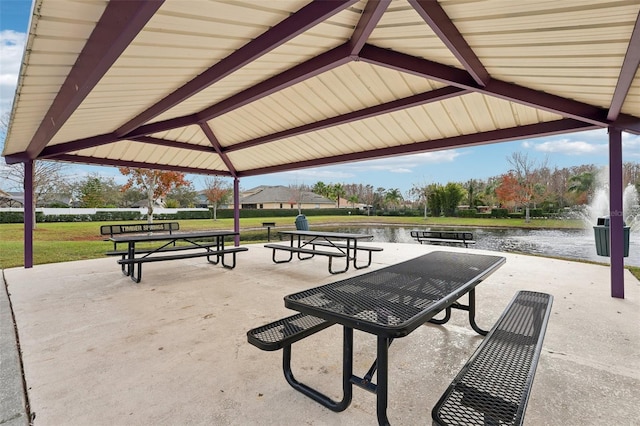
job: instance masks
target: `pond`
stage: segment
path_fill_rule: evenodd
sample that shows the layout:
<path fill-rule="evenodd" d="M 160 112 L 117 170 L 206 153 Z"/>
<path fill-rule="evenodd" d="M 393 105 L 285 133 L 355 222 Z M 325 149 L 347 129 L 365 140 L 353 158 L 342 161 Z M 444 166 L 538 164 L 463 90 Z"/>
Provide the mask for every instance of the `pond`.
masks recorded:
<path fill-rule="evenodd" d="M 593 261 L 604 263 L 609 263 L 609 258 L 596 255 L 594 234 L 592 229 L 574 230 L 553 230 L 537 229 L 533 230 L 514 228 L 464 228 L 465 231 L 473 232 L 476 241 L 475 248 L 504 252 L 517 252 Z M 415 229 L 430 230 L 429 227 L 374 226 L 368 227 L 323 227 L 323 229 L 341 232 L 355 232 L 375 235 L 372 241 L 406 243 L 416 243 L 410 236 L 410 231 Z M 640 232 L 636 233 L 632 232 L 630 236 L 630 244 L 629 257 L 625 258 L 625 265 L 640 266 Z M 442 228 L 438 227 L 433 230 L 448 230 L 448 228 Z"/>

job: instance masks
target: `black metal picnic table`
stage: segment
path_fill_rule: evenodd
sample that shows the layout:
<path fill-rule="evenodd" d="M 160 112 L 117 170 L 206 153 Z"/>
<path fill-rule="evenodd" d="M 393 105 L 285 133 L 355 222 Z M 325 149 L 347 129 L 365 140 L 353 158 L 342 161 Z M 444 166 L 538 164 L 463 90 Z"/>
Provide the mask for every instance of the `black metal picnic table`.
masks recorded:
<path fill-rule="evenodd" d="M 288 382 L 297 390 L 334 411 L 341 411 L 347 408 L 351 401 L 353 384 L 377 394 L 377 416 L 380 424 L 388 424 L 387 413 L 388 385 L 388 349 L 394 338 L 406 336 L 442 311 L 446 312 L 445 319 L 432 321 L 439 324 L 448 321 L 451 308 L 467 310 L 472 328 L 479 333 L 486 334 L 475 322 L 475 288 L 479 283 L 505 263 L 505 258 L 498 256 L 436 251 L 395 265 L 286 296 L 284 300 L 287 307 L 343 326 L 343 397 L 341 401 L 335 401 L 315 389 L 296 380 L 293 375 L 290 364 L 290 351 L 285 353 L 283 365 Z M 367 373 L 362 378 L 353 374 L 353 329 L 377 335 L 377 358 Z M 457 300 L 468 293 L 468 305 L 463 305 Z M 377 384 L 372 383 L 371 379 L 377 369 Z"/>
<path fill-rule="evenodd" d="M 225 238 L 238 235 L 238 232 L 222 230 L 210 231 L 186 232 L 169 234 L 163 233 L 114 236 L 108 239 L 115 244 L 127 244 L 127 251 L 118 262 L 122 264 L 122 269 L 124 274 L 131 277 L 135 282 L 139 282 L 141 278 L 141 264 L 148 261 L 173 260 L 192 257 L 206 257 L 210 263 L 217 264 L 222 258 L 223 266 L 231 268 L 235 267 L 235 253 L 239 251 L 246 251 L 247 247 L 225 247 Z M 144 250 L 136 249 L 136 243 L 160 242 L 162 244 Z M 232 254 L 234 258 L 233 265 L 224 265 L 224 254 Z M 174 254 L 167 254 L 167 252 L 182 251 L 190 250 L 188 253 Z M 135 264 L 139 266 L 136 274 Z M 204 251 L 193 251 L 200 249 Z"/>
<path fill-rule="evenodd" d="M 323 231 L 293 230 L 278 231 L 280 236 L 289 236 L 289 245 L 269 244 L 264 246 L 273 249 L 273 259 L 275 263 L 289 262 L 292 258 L 293 252 L 297 253 L 300 260 L 308 259 L 317 254 L 329 257 L 329 271 L 333 274 L 341 273 L 347 271 L 352 260 L 355 269 L 362 269 L 370 266 L 372 258 L 372 251 L 382 251 L 383 249 L 379 247 L 375 247 L 358 245 L 358 241 L 372 239 L 373 235 L 365 234 Z M 345 268 L 337 271 L 333 270 L 331 264 L 333 257 L 345 257 L 346 261 Z M 357 255 L 359 251 L 367 251 L 369 255 L 367 263 L 358 264 L 357 259 Z M 288 259 L 277 261 L 275 255 L 276 250 L 289 251 L 290 255 Z M 308 256 L 303 258 L 303 254 Z M 321 249 L 316 248 L 318 245 Z"/>

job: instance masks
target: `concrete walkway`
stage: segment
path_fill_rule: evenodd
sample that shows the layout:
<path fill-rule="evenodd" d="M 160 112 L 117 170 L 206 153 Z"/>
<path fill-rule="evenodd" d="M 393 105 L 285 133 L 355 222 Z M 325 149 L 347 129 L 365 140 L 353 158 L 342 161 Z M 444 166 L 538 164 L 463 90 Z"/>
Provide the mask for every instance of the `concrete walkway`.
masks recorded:
<path fill-rule="evenodd" d="M 286 294 L 372 270 L 435 250 L 482 251 L 411 244 L 370 243 L 384 247 L 383 253 L 375 253 L 371 269 L 332 276 L 327 272 L 327 258 L 273 265 L 270 251 L 257 244 L 238 256 L 238 265 L 233 271 L 214 266 L 201 259 L 146 264 L 140 285 L 123 276 L 113 258 L 9 269 L 4 272 L 16 319 L 34 425 L 295 425 L 376 425 L 375 396 L 356 387 L 352 405 L 342 413 L 331 412 L 292 389 L 282 377 L 281 352 L 262 352 L 246 342 L 246 330 L 292 313 L 282 305 Z M 626 299 L 611 299 L 608 267 L 506 253 L 507 263 L 477 288 L 478 324 L 489 329 L 517 290 L 526 289 L 552 293 L 556 299 L 525 420 L 527 425 L 637 425 L 640 400 L 640 283 L 626 271 Z M 430 411 L 443 391 L 482 339 L 469 328 L 464 312 L 454 311 L 452 321 L 445 326 L 426 325 L 391 345 L 389 417 L 392 424 L 407 425 L 430 424 Z M 333 327 L 293 345 L 293 362 L 297 377 L 338 399 L 341 362 L 339 327 Z M 363 375 L 376 353 L 374 337 L 356 331 L 354 372 Z M 6 301 L 0 300 L 2 311 L 2 366 L 4 387 L 6 325 L 9 320 Z M 3 407 L 2 425 L 14 414 Z M 17 417 L 23 424 L 27 414 Z"/>

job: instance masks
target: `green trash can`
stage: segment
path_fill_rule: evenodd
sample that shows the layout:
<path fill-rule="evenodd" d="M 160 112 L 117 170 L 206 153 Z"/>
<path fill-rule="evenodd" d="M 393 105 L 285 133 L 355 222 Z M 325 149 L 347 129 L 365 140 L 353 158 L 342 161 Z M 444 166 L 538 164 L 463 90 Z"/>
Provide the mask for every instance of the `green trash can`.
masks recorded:
<path fill-rule="evenodd" d="M 610 257 L 609 220 L 611 219 L 607 216 L 597 218 L 597 223 L 594 227 L 594 232 L 597 255 Z M 629 253 L 630 227 L 623 222 L 624 250 L 624 257 L 628 257 Z"/>
<path fill-rule="evenodd" d="M 309 226 L 308 221 L 305 215 L 301 214 L 299 214 L 296 218 L 295 220 L 296 230 L 302 230 L 307 231 L 309 230 Z"/>

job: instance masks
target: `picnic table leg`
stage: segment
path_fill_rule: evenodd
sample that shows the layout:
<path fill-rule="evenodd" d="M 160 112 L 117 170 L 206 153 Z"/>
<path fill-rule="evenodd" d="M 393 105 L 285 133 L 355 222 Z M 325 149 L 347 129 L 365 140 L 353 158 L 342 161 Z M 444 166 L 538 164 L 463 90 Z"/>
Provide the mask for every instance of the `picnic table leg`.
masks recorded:
<path fill-rule="evenodd" d="M 469 322 L 472 328 L 479 334 L 486 336 L 488 333 L 488 331 L 480 328 L 475 321 L 475 289 L 469 290 L 469 304 L 468 308 L 469 314 Z"/>
<path fill-rule="evenodd" d="M 128 243 L 127 254 L 127 258 L 132 260 L 135 256 L 135 243 L 131 242 Z M 133 264 L 127 264 L 126 267 L 126 272 L 123 270 L 126 276 L 131 276 L 133 272 L 134 266 Z"/>
<path fill-rule="evenodd" d="M 332 264 L 333 256 L 329 256 L 328 267 L 330 273 L 332 274 L 336 274 L 343 273 L 347 271 L 349 267 L 349 257 L 347 254 L 346 260 L 346 264 L 345 268 L 341 270 L 335 271 L 332 268 Z"/>
<path fill-rule="evenodd" d="M 276 263 L 286 263 L 291 261 L 293 257 L 293 252 L 289 252 L 289 258 L 285 260 L 276 260 L 276 248 L 273 248 L 272 257 L 273 262 Z"/>
<path fill-rule="evenodd" d="M 428 321 L 431 323 L 439 325 L 442 325 L 447 323 L 451 317 L 451 307 L 447 307 L 445 310 L 445 317 L 441 319 L 432 318 Z"/>
<path fill-rule="evenodd" d="M 449 320 L 451 316 L 451 308 L 468 311 L 469 319 L 469 323 L 473 330 L 479 334 L 485 336 L 489 332 L 479 327 L 475 321 L 475 289 L 471 289 L 468 294 L 469 300 L 469 304 L 465 305 L 455 302 L 451 305 L 445 309 L 445 317 L 441 319 L 437 319 L 433 318 L 428 321 L 434 324 L 441 325 L 446 324 Z"/>
<path fill-rule="evenodd" d="M 142 264 L 137 262 L 137 268 L 135 263 L 127 263 L 127 273 L 124 275 L 128 275 L 135 283 L 139 283 L 141 281 L 142 269 Z M 128 247 L 128 259 L 135 259 L 135 242 L 129 242 Z"/>
<path fill-rule="evenodd" d="M 387 415 L 388 395 L 388 352 L 390 344 L 389 338 L 381 336 L 378 336 L 377 341 L 377 391 L 376 389 L 377 401 L 376 407 L 378 422 L 379 425 L 390 425 Z"/>
<path fill-rule="evenodd" d="M 225 254 L 220 255 L 222 258 L 222 266 L 228 269 L 234 269 L 236 265 L 236 253 L 234 252 L 232 253 L 231 253 L 233 261 L 231 265 L 226 264 L 225 261 Z"/>
<path fill-rule="evenodd" d="M 127 273 L 130 277 L 135 283 L 139 283 L 141 281 L 142 269 L 142 263 L 138 262 L 136 267 L 136 263 L 129 263 L 127 266 Z M 135 242 L 128 242 L 128 259 L 135 259 Z M 137 268 L 137 273 L 135 272 Z"/>
<path fill-rule="evenodd" d="M 370 266 L 372 261 L 372 251 L 369 251 L 368 257 L 368 261 L 366 265 L 364 265 L 358 266 L 356 263 L 356 259 L 354 255 L 354 267 L 357 269 L 362 269 L 366 268 Z"/>
<path fill-rule="evenodd" d="M 137 263 L 137 269 L 136 267 L 134 263 L 132 266 L 132 269 L 130 277 L 135 283 L 139 283 L 141 281 L 142 271 L 142 264 L 143 263 L 139 262 Z M 136 268 L 137 270 L 137 274 L 136 272 Z"/>
<path fill-rule="evenodd" d="M 121 266 L 121 268 L 123 275 L 128 276 L 130 275 L 129 270 L 129 265 L 122 263 Z M 126 253 L 125 255 L 124 253 L 121 257 L 122 260 L 126 259 L 127 257 Z"/>
<path fill-rule="evenodd" d="M 297 240 L 297 248 L 301 248 L 309 244 L 313 244 L 306 241 L 304 243 L 301 239 L 301 236 L 298 235 Z M 304 257 L 300 254 L 302 253 L 297 253 L 297 256 L 299 260 L 305 260 L 310 259 L 314 257 L 314 254 Z M 292 234 L 291 239 L 291 246 L 294 247 L 293 236 Z M 314 238 L 312 241 L 316 240 Z M 315 249 L 315 246 L 312 247 Z"/>
<path fill-rule="evenodd" d="M 295 389 L 310 398 L 333 411 L 338 412 L 344 411 L 350 404 L 352 399 L 352 388 L 351 379 L 353 367 L 353 329 L 347 327 L 343 327 L 343 375 L 342 379 L 343 391 L 343 398 L 339 401 L 335 401 L 315 389 L 296 380 L 291 370 L 291 345 L 288 345 L 283 348 L 283 368 L 285 377 L 288 383 Z"/>
<path fill-rule="evenodd" d="M 218 264 L 220 260 L 220 256 L 216 255 L 214 260 L 212 260 L 210 256 L 207 256 L 206 258 L 208 262 L 214 265 Z M 220 245 L 221 247 L 220 240 L 220 236 L 216 236 L 216 241 L 215 250 L 218 251 L 220 250 Z M 206 248 L 206 251 L 213 251 L 209 249 L 211 248 Z"/>
<path fill-rule="evenodd" d="M 224 247 L 224 237 L 222 236 L 216 236 L 216 246 L 215 244 L 216 251 L 221 251 Z M 215 260 L 211 260 L 211 256 L 207 256 L 207 261 L 212 264 L 216 265 L 220 262 L 220 258 L 222 257 L 223 265 L 224 267 L 224 256 L 219 254 L 215 255 Z M 209 251 L 213 251 L 208 248 L 205 250 Z M 235 264 L 235 258 L 234 260 L 234 266 Z"/>

